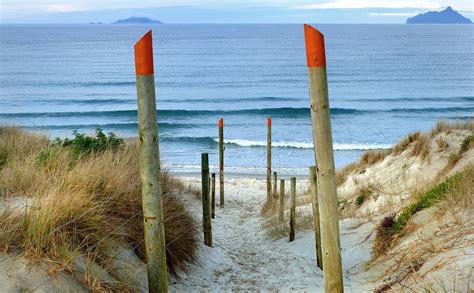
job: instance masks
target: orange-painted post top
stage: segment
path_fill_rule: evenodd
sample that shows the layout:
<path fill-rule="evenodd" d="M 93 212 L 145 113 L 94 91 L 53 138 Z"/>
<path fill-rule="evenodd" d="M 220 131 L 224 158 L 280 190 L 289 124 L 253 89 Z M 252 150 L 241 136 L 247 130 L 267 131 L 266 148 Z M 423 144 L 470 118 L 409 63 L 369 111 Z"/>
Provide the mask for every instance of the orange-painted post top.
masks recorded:
<path fill-rule="evenodd" d="M 319 67 L 326 66 L 326 59 L 324 39 L 324 35 L 320 32 L 308 24 L 304 24 L 304 30 L 306 46 L 307 66 L 310 67 Z"/>
<path fill-rule="evenodd" d="M 219 118 L 218 125 L 219 128 L 223 128 L 224 122 L 222 117 L 220 120 Z"/>
<path fill-rule="evenodd" d="M 150 30 L 136 43 L 134 47 L 136 75 L 145 75 L 154 74 L 153 54 L 152 35 L 152 31 Z"/>
<path fill-rule="evenodd" d="M 272 121 L 271 117 L 267 117 L 267 125 L 270 126 L 271 126 L 272 122 Z"/>

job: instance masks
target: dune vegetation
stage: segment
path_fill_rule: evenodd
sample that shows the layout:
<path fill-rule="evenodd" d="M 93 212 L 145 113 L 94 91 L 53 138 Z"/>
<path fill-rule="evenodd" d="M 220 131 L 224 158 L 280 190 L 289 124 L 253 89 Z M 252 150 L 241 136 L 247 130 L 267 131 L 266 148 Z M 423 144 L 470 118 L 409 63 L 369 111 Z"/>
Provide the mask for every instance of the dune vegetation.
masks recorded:
<path fill-rule="evenodd" d="M 110 249 L 116 245 L 134 251 L 143 261 L 144 257 L 143 226 L 141 200 L 141 185 L 139 173 L 137 141 L 126 141 L 112 134 L 107 135 L 100 130 L 92 137 L 78 133 L 71 139 L 51 141 L 45 136 L 29 133 L 16 127 L 2 126 L 0 130 L 0 222 L 0 250 L 6 253 L 19 254 L 34 262 L 48 263 L 56 271 L 64 271 L 74 274 L 71 264 L 78 255 L 98 264 L 113 275 L 113 270 L 110 266 Z M 176 276 L 182 271 L 186 272 L 187 264 L 196 260 L 197 254 L 197 225 L 178 195 L 189 191 L 183 183 L 166 172 L 162 172 L 160 180 L 163 193 L 167 260 L 169 274 Z M 83 276 L 90 289 L 107 288 L 109 284 L 101 284 L 89 276 Z M 126 288 L 133 288 L 133 284 L 120 284 Z"/>

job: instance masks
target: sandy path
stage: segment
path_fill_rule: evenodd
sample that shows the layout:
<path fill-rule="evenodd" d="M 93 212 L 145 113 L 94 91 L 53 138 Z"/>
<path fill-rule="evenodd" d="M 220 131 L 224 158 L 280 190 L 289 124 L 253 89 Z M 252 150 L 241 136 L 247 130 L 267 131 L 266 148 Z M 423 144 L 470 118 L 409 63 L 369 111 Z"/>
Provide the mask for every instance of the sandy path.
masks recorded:
<path fill-rule="evenodd" d="M 286 239 L 275 241 L 267 238 L 262 228 L 263 219 L 260 215 L 261 206 L 266 196 L 265 191 L 265 180 L 240 178 L 238 179 L 228 179 L 226 183 L 226 204 L 224 209 L 216 208 L 216 218 L 212 221 L 214 245 L 212 249 L 200 244 L 200 252 L 199 263 L 192 266 L 189 275 L 174 283 L 171 288 L 179 291 L 188 290 L 262 290 L 266 291 L 279 289 L 320 291 L 322 284 L 322 272 L 316 267 L 314 257 L 309 257 L 304 254 L 293 251 L 291 246 Z M 201 221 L 201 202 L 193 199 L 186 199 L 192 213 Z M 200 178 L 184 178 L 185 181 L 196 186 L 200 186 Z M 302 181 L 300 187 L 307 186 Z"/>

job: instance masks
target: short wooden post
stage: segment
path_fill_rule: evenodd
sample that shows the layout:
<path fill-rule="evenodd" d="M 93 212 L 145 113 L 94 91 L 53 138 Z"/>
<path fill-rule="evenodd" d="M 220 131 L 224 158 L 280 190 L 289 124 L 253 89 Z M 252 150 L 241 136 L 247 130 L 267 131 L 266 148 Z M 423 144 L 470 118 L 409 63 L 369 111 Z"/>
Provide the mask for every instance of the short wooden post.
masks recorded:
<path fill-rule="evenodd" d="M 218 125 L 219 139 L 218 137 L 219 153 L 219 178 L 220 198 L 220 207 L 224 207 L 224 142 L 223 133 L 224 121 L 222 117 L 219 121 Z"/>
<path fill-rule="evenodd" d="M 149 292 L 167 292 L 168 288 L 163 209 L 160 179 L 159 136 L 157 122 L 156 103 L 153 59 L 152 32 L 148 31 L 134 46 L 138 108 L 139 148 L 139 154 L 140 174 L 142 186 L 142 199 L 144 226 L 144 239 L 145 245 Z"/>
<path fill-rule="evenodd" d="M 317 262 L 317 266 L 321 269 L 323 269 L 322 260 L 321 238 L 319 212 L 318 196 L 317 187 L 317 171 L 315 166 L 311 166 L 310 169 L 311 197 L 312 201 L 313 219 L 314 226 L 315 242 L 315 249 Z"/>
<path fill-rule="evenodd" d="M 268 117 L 267 120 L 267 204 L 272 205 L 272 194 L 271 175 L 271 129 L 272 121 L 270 117 Z"/>
<path fill-rule="evenodd" d="M 295 231 L 296 203 L 296 179 L 295 177 L 291 177 L 291 186 L 290 197 L 291 195 L 290 202 L 290 211 L 289 232 L 289 242 L 290 242 L 294 241 L 295 237 Z"/>
<path fill-rule="evenodd" d="M 272 191 L 273 195 L 274 208 L 276 208 L 278 203 L 278 199 L 277 178 L 277 172 L 273 172 L 273 184 Z"/>
<path fill-rule="evenodd" d="M 279 219 L 280 223 L 283 223 L 284 221 L 285 201 L 285 181 L 284 179 L 280 179 L 280 186 L 279 205 Z"/>
<path fill-rule="evenodd" d="M 309 86 L 311 105 L 311 112 L 315 153 L 315 158 L 318 168 L 319 202 L 321 237 L 323 253 L 323 268 L 326 292 L 344 292 L 339 235 L 338 204 L 335 174 L 334 159 L 330 118 L 326 64 L 324 37 L 321 33 L 309 25 L 305 24 L 304 28 L 306 44 L 306 50 L 309 80 Z"/>
<path fill-rule="evenodd" d="M 216 180 L 216 174 L 214 173 L 213 172 L 211 176 L 212 178 L 212 182 L 211 202 L 211 218 L 214 219 L 215 217 L 215 202 Z"/>
<path fill-rule="evenodd" d="M 203 222 L 204 242 L 206 246 L 212 247 L 212 238 L 211 215 L 211 206 L 210 202 L 209 181 L 209 167 L 208 154 L 206 153 L 201 154 L 202 176 L 202 195 L 203 217 Z"/>

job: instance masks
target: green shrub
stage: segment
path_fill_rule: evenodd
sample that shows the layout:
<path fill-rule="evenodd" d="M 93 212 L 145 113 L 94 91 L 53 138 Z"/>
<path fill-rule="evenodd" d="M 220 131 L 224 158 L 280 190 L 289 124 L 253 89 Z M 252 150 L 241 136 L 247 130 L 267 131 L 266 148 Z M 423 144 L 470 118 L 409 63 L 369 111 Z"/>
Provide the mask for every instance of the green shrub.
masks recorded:
<path fill-rule="evenodd" d="M 54 156 L 54 149 L 52 148 L 48 148 L 47 150 L 41 151 L 38 154 L 36 158 L 36 162 L 38 166 L 45 166 L 48 161 Z"/>
<path fill-rule="evenodd" d="M 95 137 L 80 133 L 76 129 L 73 133 L 74 137 L 73 139 L 67 139 L 62 140 L 58 138 L 55 140 L 54 145 L 64 147 L 70 147 L 72 151 L 73 155 L 78 156 L 89 155 L 87 154 L 102 152 L 108 150 L 116 151 L 123 148 L 125 144 L 123 139 L 116 136 L 112 131 L 107 135 L 99 128 L 96 129 Z"/>

